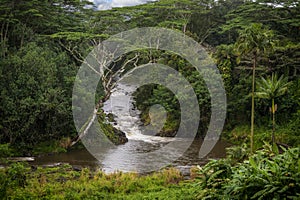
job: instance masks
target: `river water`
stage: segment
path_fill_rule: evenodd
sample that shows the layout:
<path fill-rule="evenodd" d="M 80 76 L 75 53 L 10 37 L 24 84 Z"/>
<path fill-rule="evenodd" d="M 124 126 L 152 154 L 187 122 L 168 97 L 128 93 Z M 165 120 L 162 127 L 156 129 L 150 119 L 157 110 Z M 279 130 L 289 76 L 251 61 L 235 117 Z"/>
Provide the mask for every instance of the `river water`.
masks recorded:
<path fill-rule="evenodd" d="M 203 141 L 200 139 L 195 139 L 184 153 L 178 157 L 175 153 L 176 149 L 169 149 L 169 153 L 165 152 L 166 156 L 174 157 L 171 163 L 163 161 L 167 160 L 160 156 L 148 156 L 148 153 L 158 150 L 166 146 L 167 144 L 177 142 L 174 146 L 179 149 L 181 145 L 187 144 L 186 142 L 177 138 L 171 138 L 155 136 L 152 134 L 143 134 L 144 128 L 139 118 L 139 111 L 134 108 L 133 104 L 133 100 L 131 95 L 136 88 L 132 86 L 124 85 L 118 85 L 114 90 L 109 100 L 104 104 L 103 108 L 104 112 L 113 114 L 114 118 L 113 126 L 125 133 L 129 141 L 123 145 L 119 145 L 109 151 L 101 152 L 101 156 L 97 156 L 98 160 L 93 157 L 86 149 L 74 150 L 64 153 L 38 157 L 31 163 L 34 165 L 54 165 L 63 163 L 67 163 L 73 166 L 99 168 L 106 172 L 123 171 L 127 172 L 132 171 L 143 173 L 149 172 L 153 169 L 158 170 L 152 166 L 157 166 L 160 168 L 166 165 L 171 166 L 180 167 L 184 166 L 201 165 L 205 164 L 210 158 L 221 158 L 225 156 L 225 149 L 229 145 L 225 142 L 219 140 L 210 153 L 205 158 L 199 159 L 199 150 Z M 158 132 L 161 127 L 153 127 L 150 128 L 153 133 Z M 146 167 L 150 165 L 150 169 Z"/>

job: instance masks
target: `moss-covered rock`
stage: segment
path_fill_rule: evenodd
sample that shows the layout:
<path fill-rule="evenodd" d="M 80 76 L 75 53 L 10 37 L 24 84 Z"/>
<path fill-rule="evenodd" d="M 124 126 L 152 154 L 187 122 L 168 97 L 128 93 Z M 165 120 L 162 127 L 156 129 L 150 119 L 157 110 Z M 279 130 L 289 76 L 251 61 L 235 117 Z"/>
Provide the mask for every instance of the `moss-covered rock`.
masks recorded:
<path fill-rule="evenodd" d="M 101 113 L 99 116 L 98 120 L 100 125 L 103 132 L 107 137 L 110 141 L 117 145 L 122 144 L 124 144 L 129 141 L 128 140 L 125 133 L 120 130 L 119 130 L 112 126 L 112 124 L 108 122 L 104 113 Z"/>

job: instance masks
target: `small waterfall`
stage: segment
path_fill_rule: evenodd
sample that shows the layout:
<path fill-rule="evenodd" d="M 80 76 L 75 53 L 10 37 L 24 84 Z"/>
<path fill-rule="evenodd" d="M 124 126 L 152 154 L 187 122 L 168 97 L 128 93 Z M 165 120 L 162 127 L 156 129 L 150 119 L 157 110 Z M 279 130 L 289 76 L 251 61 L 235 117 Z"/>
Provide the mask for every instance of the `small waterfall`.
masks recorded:
<path fill-rule="evenodd" d="M 49 155 L 36 158 L 32 163 L 36 165 L 55 165 L 63 163 L 68 163 L 75 166 L 92 166 L 96 168 L 100 166 L 103 171 L 108 173 L 120 170 L 126 172 L 134 171 L 140 173 L 148 173 L 154 170 L 158 170 L 163 167 L 171 165 L 178 167 L 179 169 L 187 171 L 192 165 L 204 164 L 208 159 L 200 159 L 198 156 L 198 151 L 201 145 L 202 141 L 197 141 L 192 144 L 190 149 L 186 153 L 178 154 L 178 150 L 186 148 L 189 142 L 179 138 L 172 138 L 152 136 L 159 131 L 160 126 L 156 129 L 151 129 L 156 126 L 143 126 L 139 118 L 140 112 L 133 106 L 134 100 L 132 96 L 133 92 L 137 89 L 133 86 L 120 84 L 113 90 L 109 100 L 104 103 L 103 109 L 106 114 L 111 113 L 114 117 L 115 122 L 111 122 L 114 127 L 124 132 L 129 141 L 123 145 L 117 145 L 110 149 L 99 150 L 96 161 L 94 156 L 90 155 L 86 149 L 76 150 L 70 152 L 48 156 Z M 210 154 L 209 157 L 214 158 L 224 157 L 225 153 L 225 146 L 221 141 Z M 149 130 L 155 131 L 150 135 L 142 134 L 146 132 L 149 134 Z M 152 106 L 156 109 L 160 109 L 160 106 Z M 151 112 L 149 116 L 152 121 Z M 164 148 L 169 145 L 172 145 L 167 148 Z M 154 123 L 155 125 L 155 119 L 153 119 Z"/>
<path fill-rule="evenodd" d="M 141 140 L 145 142 L 155 143 L 158 142 L 170 142 L 175 138 L 170 138 L 148 135 L 142 134 L 142 123 L 139 117 L 140 111 L 136 109 L 133 105 L 134 100 L 132 96 L 133 92 L 137 89 L 135 86 L 130 85 L 118 84 L 114 89 L 110 97 L 104 104 L 103 109 L 106 114 L 111 113 L 114 117 L 115 122 L 112 122 L 113 126 L 118 129 L 124 132 L 129 140 Z"/>
<path fill-rule="evenodd" d="M 201 146 L 202 141 L 196 141 L 190 150 L 185 153 L 179 151 L 188 147 L 191 145 L 190 139 L 153 136 L 159 131 L 162 126 L 155 126 L 157 120 L 151 118 L 151 109 L 162 109 L 162 107 L 158 105 L 151 106 L 149 113 L 150 113 L 151 125 L 144 127 L 139 117 L 140 113 L 133 105 L 134 101 L 132 94 L 137 88 L 131 85 L 119 84 L 112 92 L 111 96 L 104 104 L 103 109 L 106 114 L 112 114 L 114 118 L 114 122 L 111 122 L 114 127 L 124 132 L 129 141 L 123 145 L 119 145 L 107 152 L 103 155 L 104 159 L 101 160 L 102 170 L 108 173 L 118 170 L 125 171 L 125 172 L 134 171 L 140 173 L 147 173 L 154 170 L 158 170 L 161 168 L 171 164 L 178 167 L 189 167 L 193 165 L 204 163 L 208 159 L 199 159 L 198 154 L 199 146 Z M 216 152 L 212 152 L 214 158 L 222 157 L 225 151 L 223 146 L 222 150 L 216 149 Z M 222 156 L 217 155 L 222 152 Z"/>

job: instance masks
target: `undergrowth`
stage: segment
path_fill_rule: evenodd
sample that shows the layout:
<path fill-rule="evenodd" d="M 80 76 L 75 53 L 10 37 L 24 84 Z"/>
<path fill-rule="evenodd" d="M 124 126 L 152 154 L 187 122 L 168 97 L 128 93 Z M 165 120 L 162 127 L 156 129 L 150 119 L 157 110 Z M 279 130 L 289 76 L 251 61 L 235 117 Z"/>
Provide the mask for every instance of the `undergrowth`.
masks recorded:
<path fill-rule="evenodd" d="M 106 174 L 101 171 L 91 171 L 87 168 L 80 171 L 74 171 L 71 166 L 65 165 L 58 167 L 47 168 L 39 167 L 37 169 L 27 167 L 20 163 L 16 163 L 6 169 L 1 171 L 0 175 L 1 181 L 0 197 L 3 199 L 194 199 L 196 194 L 193 186 L 183 181 L 183 178 L 178 170 L 172 168 L 144 176 L 133 173 L 127 173 L 117 172 L 110 174 Z"/>
<path fill-rule="evenodd" d="M 239 158 L 241 162 L 237 162 L 237 157 L 232 157 L 239 148 L 229 149 L 231 151 L 226 159 L 214 160 L 211 161 L 206 165 L 203 168 L 199 167 L 199 176 L 196 185 L 202 193 L 198 193 L 198 199 L 279 199 L 300 199 L 300 159 L 299 161 L 300 148 L 294 148 L 286 150 L 281 154 L 278 153 L 278 149 L 266 144 L 263 150 L 260 150 L 247 158 L 243 152 Z"/>
<path fill-rule="evenodd" d="M 110 174 L 106 174 L 101 171 L 92 171 L 86 168 L 79 170 L 75 170 L 71 165 L 65 165 L 54 167 L 37 167 L 31 166 L 21 163 L 15 163 L 4 169 L 0 169 L 0 199 L 131 199 L 224 199 L 300 199 L 300 159 L 299 161 L 300 148 L 281 149 L 265 143 L 264 148 L 251 155 L 246 145 L 240 146 L 235 146 L 227 149 L 227 158 L 216 160 L 212 160 L 205 165 L 201 167 L 192 168 L 191 180 L 185 180 L 178 170 L 173 168 L 166 169 L 147 175 L 140 175 L 136 173 L 127 173 L 117 172 Z"/>

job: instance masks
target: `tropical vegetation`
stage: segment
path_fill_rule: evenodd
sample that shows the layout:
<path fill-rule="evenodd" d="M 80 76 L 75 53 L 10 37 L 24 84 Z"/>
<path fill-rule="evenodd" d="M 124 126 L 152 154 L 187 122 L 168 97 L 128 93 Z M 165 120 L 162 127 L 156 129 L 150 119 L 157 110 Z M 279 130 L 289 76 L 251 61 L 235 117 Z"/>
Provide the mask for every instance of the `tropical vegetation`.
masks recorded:
<path fill-rule="evenodd" d="M 279 154 L 278 149 L 274 150 L 271 145 L 265 144 L 265 149 L 257 151 L 256 153 L 251 155 L 248 149 L 243 147 L 237 147 L 228 149 L 228 157 L 224 159 L 216 160 L 211 161 L 203 167 L 197 166 L 191 170 L 190 179 L 186 180 L 178 170 L 179 169 L 169 168 L 147 175 L 139 175 L 135 173 L 126 173 L 118 172 L 111 174 L 106 174 L 101 171 L 92 171 L 87 168 L 76 170 L 69 165 L 63 165 L 55 167 L 45 168 L 44 167 L 30 168 L 27 164 L 16 163 L 5 169 L 0 169 L 1 184 L 0 195 L 3 199 L 175 199 L 289 199 L 299 199 L 300 195 L 299 191 L 300 187 L 300 183 L 299 148 L 293 148 L 286 150 Z"/>
<path fill-rule="evenodd" d="M 0 198 L 9 199 L 168 199 L 299 199 L 300 181 L 299 183 L 300 105 L 300 4 L 297 0 L 166 0 L 151 1 L 137 6 L 99 10 L 88 0 L 0 0 L 0 161 L 5 167 L 0 169 Z M 224 159 L 210 161 L 207 165 L 198 167 L 195 174 L 187 181 L 174 169 L 168 169 L 148 175 L 117 173 L 108 175 L 100 171 L 93 172 L 88 169 L 77 171 L 68 165 L 55 168 L 31 167 L 26 164 L 8 162 L 6 158 L 17 156 L 34 156 L 47 153 L 59 153 L 82 147 L 74 122 L 72 110 L 76 109 L 89 116 L 88 111 L 72 106 L 77 97 L 72 96 L 74 82 L 78 70 L 91 50 L 103 41 L 118 33 L 140 27 L 161 27 L 177 31 L 201 44 L 212 58 L 221 74 L 226 92 L 227 102 L 227 115 L 221 138 L 234 145 Z M 170 66 L 184 76 L 193 88 L 198 100 L 201 115 L 197 135 L 198 139 L 205 137 L 211 118 L 211 98 L 203 78 L 189 62 L 175 53 L 157 49 L 143 49 L 130 52 L 114 61 L 105 71 L 101 84 L 98 84 L 95 104 L 97 108 L 89 119 L 98 120 L 109 140 L 116 144 L 127 143 L 123 133 L 115 129 L 108 121 L 110 117 L 100 111 L 104 101 L 108 99 L 113 89 L 112 81 L 125 70 L 149 63 L 157 63 Z M 144 125 L 148 125 L 151 120 L 149 113 L 151 106 L 158 104 L 163 106 L 166 112 L 166 122 L 156 136 L 171 137 L 175 135 L 180 123 L 180 105 L 177 98 L 168 88 L 155 84 L 149 84 L 139 88 L 134 92 L 135 107 L 141 111 L 140 117 Z M 81 130 L 86 134 L 89 126 L 89 122 L 83 124 Z M 78 92 L 87 93 L 86 99 L 90 98 L 91 94 L 79 87 Z"/>

